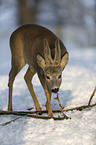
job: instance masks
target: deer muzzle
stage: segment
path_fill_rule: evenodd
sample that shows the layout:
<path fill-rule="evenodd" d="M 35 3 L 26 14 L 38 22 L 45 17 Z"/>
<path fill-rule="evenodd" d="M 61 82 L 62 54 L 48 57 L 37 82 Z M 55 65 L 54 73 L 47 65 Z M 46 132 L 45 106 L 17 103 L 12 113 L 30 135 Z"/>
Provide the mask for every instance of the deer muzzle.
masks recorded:
<path fill-rule="evenodd" d="M 59 90 L 59 88 L 55 88 L 50 91 L 53 93 L 57 93 Z"/>

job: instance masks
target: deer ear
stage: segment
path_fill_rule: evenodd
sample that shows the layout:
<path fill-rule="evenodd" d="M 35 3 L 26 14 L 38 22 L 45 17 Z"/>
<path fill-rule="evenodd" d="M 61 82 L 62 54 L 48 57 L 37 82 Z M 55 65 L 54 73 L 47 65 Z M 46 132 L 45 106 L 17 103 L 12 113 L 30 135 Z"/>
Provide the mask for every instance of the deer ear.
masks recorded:
<path fill-rule="evenodd" d="M 45 60 L 42 56 L 38 54 L 37 57 L 37 62 L 40 67 L 44 70 L 45 66 Z"/>
<path fill-rule="evenodd" d="M 63 70 L 65 66 L 66 66 L 68 62 L 69 56 L 68 51 L 61 59 L 61 66 L 62 70 Z"/>

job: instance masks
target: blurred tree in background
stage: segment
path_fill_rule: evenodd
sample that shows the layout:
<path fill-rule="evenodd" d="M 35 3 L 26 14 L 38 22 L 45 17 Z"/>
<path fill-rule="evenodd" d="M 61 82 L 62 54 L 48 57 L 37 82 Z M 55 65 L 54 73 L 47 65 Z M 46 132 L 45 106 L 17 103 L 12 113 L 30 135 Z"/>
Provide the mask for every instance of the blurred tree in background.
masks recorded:
<path fill-rule="evenodd" d="M 90 0 L 66 0 L 54 0 L 56 1 L 48 0 L 31 0 L 33 1 L 27 0 L 17 0 L 18 12 L 18 18 L 21 20 L 18 22 L 23 23 L 34 23 L 37 21 L 38 21 L 49 24 L 64 25 L 73 25 L 71 24 L 80 25 L 84 25 L 84 24 L 88 25 L 91 23 L 95 23 L 96 19 L 96 0 L 91 0 L 91 3 Z"/>
<path fill-rule="evenodd" d="M 34 23 L 38 24 L 54 29 L 59 36 L 62 37 L 64 36 L 65 41 L 65 43 L 67 38 L 68 39 L 67 41 L 72 41 L 72 43 L 76 44 L 81 47 L 94 46 L 96 46 L 96 20 L 96 0 L 49 0 L 4 0 L 0 0 L 0 19 L 1 19 L 0 23 L 0 27 L 4 28 L 4 30 L 8 28 L 17 27 L 23 24 Z M 7 26 L 3 25 L 7 23 Z M 63 33 L 64 30 L 64 35 Z"/>
<path fill-rule="evenodd" d="M 19 23 L 22 24 L 26 24 L 34 22 L 33 23 L 36 21 L 35 17 L 36 19 L 36 15 L 38 8 L 38 4 L 39 0 L 35 0 L 34 2 L 34 6 L 32 3 L 32 1 L 28 2 L 27 0 L 18 0 L 18 5 L 17 3 L 18 7 L 18 13 Z"/>
<path fill-rule="evenodd" d="M 5 74 L 4 73 L 8 74 L 10 66 L 9 67 L 11 55 L 9 45 L 9 39 L 12 32 L 18 27 L 23 24 L 33 23 L 41 25 L 46 27 L 52 30 L 64 43 L 69 52 L 74 52 L 74 50 L 77 50 L 86 48 L 86 52 L 90 54 L 90 52 L 88 48 L 92 49 L 93 48 L 95 53 L 96 43 L 96 0 L 0 0 L 0 64 L 2 67 L 4 69 L 0 70 L 1 74 Z M 95 57 L 93 61 L 96 61 Z"/>

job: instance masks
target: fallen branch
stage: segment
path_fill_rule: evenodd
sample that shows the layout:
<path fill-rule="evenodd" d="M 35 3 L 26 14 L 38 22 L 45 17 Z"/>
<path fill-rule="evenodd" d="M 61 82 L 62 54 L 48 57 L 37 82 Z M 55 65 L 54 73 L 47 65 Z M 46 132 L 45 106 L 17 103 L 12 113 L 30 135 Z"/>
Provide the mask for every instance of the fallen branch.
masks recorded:
<path fill-rule="evenodd" d="M 46 120 L 51 119 L 58 120 L 62 120 L 66 119 L 64 115 L 64 117 L 57 116 L 59 117 L 56 117 L 52 116 L 54 117 L 48 116 L 40 115 L 28 114 L 27 114 L 26 116 L 35 118 L 40 119 L 48 119 Z"/>
<path fill-rule="evenodd" d="M 93 107 L 96 106 L 96 102 L 95 104 L 89 105 L 84 105 L 80 106 L 67 109 L 64 109 L 62 110 L 66 112 L 71 111 L 77 110 L 82 111 L 84 109 L 88 109 Z"/>
<path fill-rule="evenodd" d="M 65 119 L 72 119 L 69 117 L 65 115 L 67 114 L 65 114 L 63 109 L 62 108 L 59 97 L 58 93 L 57 92 L 57 97 L 55 99 L 59 100 L 58 101 L 59 106 L 62 113 Z"/>
<path fill-rule="evenodd" d="M 48 110 L 36 111 L 2 111 L 4 110 L 0 111 L 0 115 L 16 115 L 20 116 L 18 115 L 22 116 L 26 116 L 26 114 L 37 114 L 42 113 L 40 114 L 48 113 Z M 93 104 L 89 106 L 88 105 L 84 105 L 80 106 L 67 109 L 63 109 L 64 112 L 72 111 L 76 110 L 83 111 L 81 110 L 91 108 L 95 106 L 96 106 L 96 102 L 95 104 Z M 52 110 L 54 114 L 55 113 L 59 113 L 62 111 L 60 110 Z"/>
<path fill-rule="evenodd" d="M 62 107 L 59 99 L 59 95 L 57 93 L 57 98 L 55 99 L 57 99 L 59 104 L 60 110 L 53 110 L 53 113 L 63 113 L 63 117 L 57 116 L 59 117 L 52 117 L 43 115 L 39 115 L 39 114 L 43 114 L 48 113 L 48 110 L 34 111 L 5 111 L 1 110 L 0 113 L 0 115 L 11 115 L 9 114 L 20 116 L 25 116 L 41 119 L 49 119 L 53 118 L 55 120 L 61 120 L 68 119 L 70 118 L 66 116 L 64 112 L 72 111 L 77 110 L 82 111 L 84 109 L 88 109 L 93 107 L 96 106 L 96 103 L 95 103 L 91 105 L 90 105 L 94 95 L 96 91 L 96 86 L 89 100 L 88 105 L 84 105 L 72 108 L 66 109 L 62 109 Z M 11 123 L 10 121 L 9 123 Z"/>
<path fill-rule="evenodd" d="M 92 94 L 89 100 L 88 105 L 83 105 L 81 106 L 68 109 L 64 109 L 63 111 L 67 111 L 65 112 L 70 111 L 76 110 L 83 111 L 81 110 L 91 108 L 95 106 L 96 106 L 96 103 L 95 103 L 91 105 L 90 105 L 94 95 L 95 95 L 96 90 L 96 86 L 95 89 L 94 89 Z"/>
<path fill-rule="evenodd" d="M 0 111 L 0 115 L 11 115 L 24 116 L 36 118 L 41 119 L 52 119 L 53 118 L 55 120 L 63 120 L 66 118 L 64 117 L 53 117 L 41 115 L 37 115 L 40 113 L 40 114 L 43 113 L 41 114 L 48 113 L 48 110 L 36 111 L 2 111 L 4 110 Z M 53 112 L 53 113 L 62 112 L 59 110 L 55 111 L 54 109 Z"/>
<path fill-rule="evenodd" d="M 10 124 L 10 123 L 15 121 L 20 118 L 22 117 L 17 117 L 19 118 L 16 118 L 12 120 L 2 124 L 0 124 L 0 126 L 4 126 Z"/>

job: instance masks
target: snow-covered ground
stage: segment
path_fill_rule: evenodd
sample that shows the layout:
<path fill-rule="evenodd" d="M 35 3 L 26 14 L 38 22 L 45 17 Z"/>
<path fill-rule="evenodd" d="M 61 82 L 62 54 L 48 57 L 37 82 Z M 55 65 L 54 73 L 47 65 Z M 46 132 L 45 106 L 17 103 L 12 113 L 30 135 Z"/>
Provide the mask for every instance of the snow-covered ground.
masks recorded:
<path fill-rule="evenodd" d="M 47 120 L 43 120 L 26 117 L 20 117 L 12 115 L 6 116 L 7 115 L 1 116 L 0 117 L 0 145 L 56 145 L 95 145 L 96 143 L 96 107 L 93 108 L 88 110 L 68 112 L 66 114 L 71 117 L 71 120 L 55 121 L 53 119 Z M 66 108 L 69 108 L 80 105 L 86 105 L 91 94 L 93 90 L 96 85 L 96 48 L 88 48 L 84 49 L 83 48 L 79 49 L 74 49 L 68 50 L 70 55 L 70 60 L 63 73 L 63 78 L 62 83 L 59 94 L 62 106 Z M 14 81 L 13 102 L 13 109 L 16 110 L 26 110 L 29 108 L 34 106 L 33 102 L 29 93 L 26 85 L 23 78 L 25 72 L 27 68 L 26 66 L 19 74 L 16 78 L 15 83 Z M 0 78 L 0 109 L 7 110 L 8 93 L 8 89 L 7 85 L 8 81 L 8 75 L 1 73 Z M 36 94 L 38 97 L 42 109 L 45 109 L 45 105 L 46 99 L 42 88 L 37 77 L 38 76 L 35 76 L 33 81 L 34 87 Z M 54 99 L 55 95 L 52 95 L 52 108 L 55 109 L 59 109 L 58 102 Z M 0 65 L 1 72 L 4 68 L 4 64 L 7 69 L 9 65 L 9 62 L 4 62 L 6 63 Z M 14 121 L 9 124 L 5 125 L 3 124 L 9 121 L 13 120 L 16 118 L 18 119 Z M 92 102 L 96 103 L 96 93 Z"/>
<path fill-rule="evenodd" d="M 0 116 L 0 145 L 59 145 L 96 145 L 96 107 L 86 110 L 81 111 L 66 112 L 67 116 L 71 117 L 71 120 L 55 121 L 53 119 L 47 120 L 34 119 L 34 118 L 16 116 L 12 115 L 8 115 Z M 71 29 L 68 27 L 63 30 L 56 27 L 55 32 L 61 35 L 63 41 L 66 45 L 70 56 L 69 62 L 64 71 L 63 74 L 62 86 L 61 84 L 59 95 L 62 106 L 66 108 L 69 108 L 81 105 L 86 105 L 91 95 L 96 84 L 96 48 L 80 48 L 81 44 L 87 43 L 87 47 L 88 45 L 87 36 L 91 39 L 93 38 L 93 29 L 92 34 L 83 32 L 85 30 L 77 29 L 72 27 Z M 7 88 L 8 80 L 8 74 L 10 70 L 10 50 L 8 46 L 9 38 L 11 33 L 17 26 L 16 8 L 13 1 L 11 0 L 13 4 L 7 3 L 3 0 L 6 5 L 1 7 L 0 24 L 0 83 L 0 110 L 7 110 L 8 94 L 8 86 Z M 29 108 L 34 106 L 32 99 L 25 83 L 23 77 L 27 68 L 27 65 L 19 74 L 16 78 L 14 83 L 13 98 L 13 110 L 26 110 Z M 34 88 L 42 109 L 45 109 L 45 105 L 46 99 L 44 92 L 36 75 L 33 80 Z M 52 109 L 59 109 L 58 102 L 54 99 L 55 95 L 52 95 Z M 91 103 L 96 103 L 96 93 L 93 99 Z M 5 123 L 15 119 L 18 119 L 6 125 Z M 84 0 L 87 5 L 90 0 Z M 12 6 L 8 10 L 8 5 Z M 48 15 L 47 13 L 46 17 L 47 19 Z M 90 27 L 92 30 L 93 26 Z M 45 10 L 44 13 L 45 15 Z M 89 16 L 88 19 L 89 21 Z M 64 31 L 64 36 L 63 34 Z"/>

